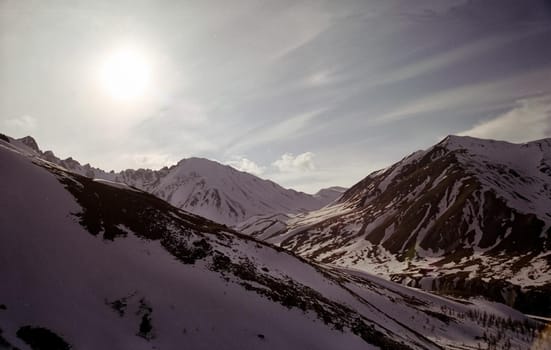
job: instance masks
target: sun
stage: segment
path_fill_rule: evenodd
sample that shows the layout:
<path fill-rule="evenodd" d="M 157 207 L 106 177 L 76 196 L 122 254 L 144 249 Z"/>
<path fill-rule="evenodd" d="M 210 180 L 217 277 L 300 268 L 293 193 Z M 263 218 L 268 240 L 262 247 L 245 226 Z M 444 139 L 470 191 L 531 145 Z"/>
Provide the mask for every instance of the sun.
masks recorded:
<path fill-rule="evenodd" d="M 149 87 L 151 76 L 151 67 L 144 54 L 138 50 L 126 48 L 113 51 L 105 57 L 101 65 L 100 72 L 100 79 L 103 89 L 113 98 L 123 100 L 132 100 L 144 95 Z"/>

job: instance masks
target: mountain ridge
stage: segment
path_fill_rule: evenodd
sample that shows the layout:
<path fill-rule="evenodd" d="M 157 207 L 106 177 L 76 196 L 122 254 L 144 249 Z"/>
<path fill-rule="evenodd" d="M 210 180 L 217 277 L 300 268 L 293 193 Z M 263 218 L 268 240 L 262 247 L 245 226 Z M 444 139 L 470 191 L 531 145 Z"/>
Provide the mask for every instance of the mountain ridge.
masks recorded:
<path fill-rule="evenodd" d="M 283 213 L 296 213 L 320 208 L 337 198 L 337 188 L 320 191 L 325 195 L 316 194 L 312 195 L 291 189 L 285 189 L 276 183 L 236 169 L 227 165 L 203 158 L 193 157 L 180 160 L 177 164 L 157 170 L 145 169 L 128 169 L 117 172 L 109 172 L 93 167 L 89 164 L 82 165 L 73 158 L 60 159 L 51 151 L 41 151 L 36 141 L 30 135 L 19 139 L 8 138 L 13 142 L 44 159 L 74 172 L 88 177 L 123 183 L 149 192 L 180 208 L 223 224 L 234 225 L 256 215 Z"/>
<path fill-rule="evenodd" d="M 456 136 L 450 136 L 426 150 L 415 152 L 389 167 L 372 173 L 349 189 L 334 203 L 316 211 L 293 215 L 277 223 L 278 230 L 272 230 L 268 219 L 259 224 L 249 221 L 242 231 L 293 251 L 309 259 L 325 264 L 359 268 L 409 285 L 446 292 L 481 294 L 531 312 L 549 315 L 551 300 L 551 138 L 520 144 Z M 530 299 L 537 302 L 530 306 Z"/>

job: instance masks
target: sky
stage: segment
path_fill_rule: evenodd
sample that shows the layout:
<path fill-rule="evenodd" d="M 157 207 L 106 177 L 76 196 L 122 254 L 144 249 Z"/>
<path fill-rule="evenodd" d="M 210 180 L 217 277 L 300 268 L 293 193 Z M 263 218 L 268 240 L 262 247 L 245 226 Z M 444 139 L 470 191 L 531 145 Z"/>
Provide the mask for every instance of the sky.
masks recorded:
<path fill-rule="evenodd" d="M 33 135 L 43 150 L 53 150 L 60 158 L 70 157 L 103 169 L 158 168 L 192 156 L 212 159 L 278 182 L 284 186 L 312 193 L 321 188 L 336 185 L 349 187 L 376 169 L 387 167 L 410 153 L 431 146 L 450 133 L 519 142 L 551 137 L 551 1 L 538 0 L 475 0 L 241 1 L 192 1 L 128 0 L 60 1 L 0 0 L 0 132 L 15 137 Z M 131 52 L 119 65 L 112 65 L 119 52 Z"/>

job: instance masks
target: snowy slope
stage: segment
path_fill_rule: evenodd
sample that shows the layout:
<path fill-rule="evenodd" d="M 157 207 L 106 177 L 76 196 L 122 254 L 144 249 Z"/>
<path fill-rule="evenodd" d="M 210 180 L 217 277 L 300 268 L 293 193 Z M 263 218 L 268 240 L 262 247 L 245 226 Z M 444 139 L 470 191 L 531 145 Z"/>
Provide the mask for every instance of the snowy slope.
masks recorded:
<path fill-rule="evenodd" d="M 282 187 L 271 181 L 261 179 L 255 176 L 216 162 L 201 158 L 184 159 L 170 168 L 166 167 L 159 170 L 141 169 L 135 170 L 129 169 L 117 173 L 104 171 L 86 164 L 82 165 L 72 158 L 60 159 L 51 151 L 42 152 L 33 138 L 29 136 L 18 140 L 11 140 L 13 144 L 46 160 L 61 166 L 73 172 L 89 177 L 124 183 L 151 193 L 177 207 L 220 223 L 232 226 L 256 215 L 270 215 L 278 213 L 297 213 L 320 208 L 336 199 L 343 192 L 341 188 L 337 187 L 322 190 L 315 195 L 311 195 Z"/>
<path fill-rule="evenodd" d="M 175 166 L 169 169 L 166 175 L 159 179 L 159 183 L 145 189 L 150 192 L 178 207 L 218 222 L 229 224 L 235 224 L 255 215 L 274 213 L 295 213 L 319 208 L 330 201 L 328 200 L 292 190 L 285 189 L 275 183 L 209 160 L 198 158 L 189 158 L 181 161 Z"/>
<path fill-rule="evenodd" d="M 373 173 L 351 188 L 336 202 L 319 210 L 290 216 L 278 223 L 278 230 L 265 231 L 263 226 L 253 222 L 240 226 L 243 232 L 291 250 L 315 261 L 369 271 L 406 284 L 453 293 L 472 295 L 482 294 L 493 299 L 508 303 L 528 312 L 551 315 L 551 139 L 518 144 L 465 137 L 450 136 L 428 150 L 414 153 L 388 168 Z"/>
<path fill-rule="evenodd" d="M 180 210 L 149 194 L 117 183 L 93 180 L 73 173 L 0 141 L 0 193 L 2 197 L 0 216 L 0 348 L 29 349 L 28 343 L 58 342 L 60 350 L 68 343 L 75 349 L 169 349 L 183 347 L 195 349 L 442 349 L 473 349 L 490 344 L 510 345 L 512 349 L 544 349 L 544 324 L 531 321 L 506 306 L 485 302 L 465 303 L 435 296 L 383 281 L 365 274 L 315 266 L 286 252 L 238 234 L 220 225 Z"/>

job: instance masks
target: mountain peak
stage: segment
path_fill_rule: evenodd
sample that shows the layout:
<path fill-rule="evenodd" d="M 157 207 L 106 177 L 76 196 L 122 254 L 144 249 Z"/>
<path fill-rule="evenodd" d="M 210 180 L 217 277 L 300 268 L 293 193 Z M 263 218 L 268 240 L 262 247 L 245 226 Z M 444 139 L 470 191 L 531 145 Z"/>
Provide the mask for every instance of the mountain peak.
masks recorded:
<path fill-rule="evenodd" d="M 190 158 L 185 158 L 181 159 L 178 163 L 178 165 L 183 164 L 203 167 L 217 166 L 224 165 L 220 163 L 206 158 L 198 157 L 188 157 Z"/>
<path fill-rule="evenodd" d="M 500 140 L 478 138 L 470 136 L 448 135 L 440 142 L 437 145 L 445 147 L 451 150 L 462 149 L 467 149 L 496 148 L 508 148 L 520 146 L 529 146 L 537 145 L 541 147 L 551 147 L 551 138 L 546 138 L 525 142 L 512 142 Z"/>
<path fill-rule="evenodd" d="M 448 135 L 440 143 L 436 144 L 442 146 L 450 150 L 463 149 L 469 149 L 482 148 L 487 147 L 491 145 L 497 145 L 512 144 L 505 141 L 501 141 L 489 139 L 483 139 L 470 136 L 456 135 Z"/>
<path fill-rule="evenodd" d="M 346 192 L 347 188 L 342 187 L 338 186 L 331 186 L 333 187 L 323 188 L 321 189 L 313 195 L 318 198 L 324 199 L 329 202 L 332 202 L 338 198 L 341 197 L 344 192 Z"/>
<path fill-rule="evenodd" d="M 373 272 L 392 280 L 441 291 L 465 285 L 474 277 L 464 271 L 476 271 L 476 276 L 486 284 L 479 293 L 493 300 L 503 302 L 502 287 L 507 285 L 518 290 L 519 300 L 530 300 L 530 296 L 522 295 L 522 287 L 530 286 L 534 290 L 551 283 L 551 264 L 549 260 L 551 243 L 551 140 L 547 139 L 518 144 L 503 141 L 485 140 L 472 137 L 451 135 L 427 150 L 417 152 L 384 169 L 371 174 L 353 186 L 338 200 L 318 210 L 288 218 L 249 222 L 243 231 L 297 253 L 306 258 L 321 263 Z M 517 302 L 518 309 L 527 310 L 527 306 Z M 541 305 L 529 307 L 539 309 Z M 544 305 L 551 305 L 547 299 Z"/>
<path fill-rule="evenodd" d="M 34 138 L 30 136 L 26 136 L 16 140 L 37 152 L 40 152 L 39 146 Z"/>
<path fill-rule="evenodd" d="M 222 173 L 226 173 L 229 171 L 237 172 L 238 170 L 226 165 L 220 163 L 216 161 L 204 158 L 198 157 L 192 157 L 188 158 L 185 158 L 179 161 L 171 170 L 174 168 L 180 173 L 191 173 L 200 174 L 205 176 L 209 176 Z"/>
<path fill-rule="evenodd" d="M 232 225 L 245 220 L 252 216 L 282 213 L 295 213 L 317 209 L 331 202 L 332 197 L 320 197 L 284 188 L 273 182 L 239 170 L 213 160 L 196 157 L 182 159 L 175 165 L 158 170 L 144 169 L 128 169 L 118 172 L 106 172 L 89 164 L 82 165 L 76 160 L 70 157 L 62 160 L 51 151 L 42 152 L 33 138 L 29 136 L 16 141 L 15 146 L 24 149 L 26 153 L 34 153 L 43 159 L 61 166 L 70 171 L 91 178 L 123 183 L 153 194 L 179 208 L 223 224 Z"/>

